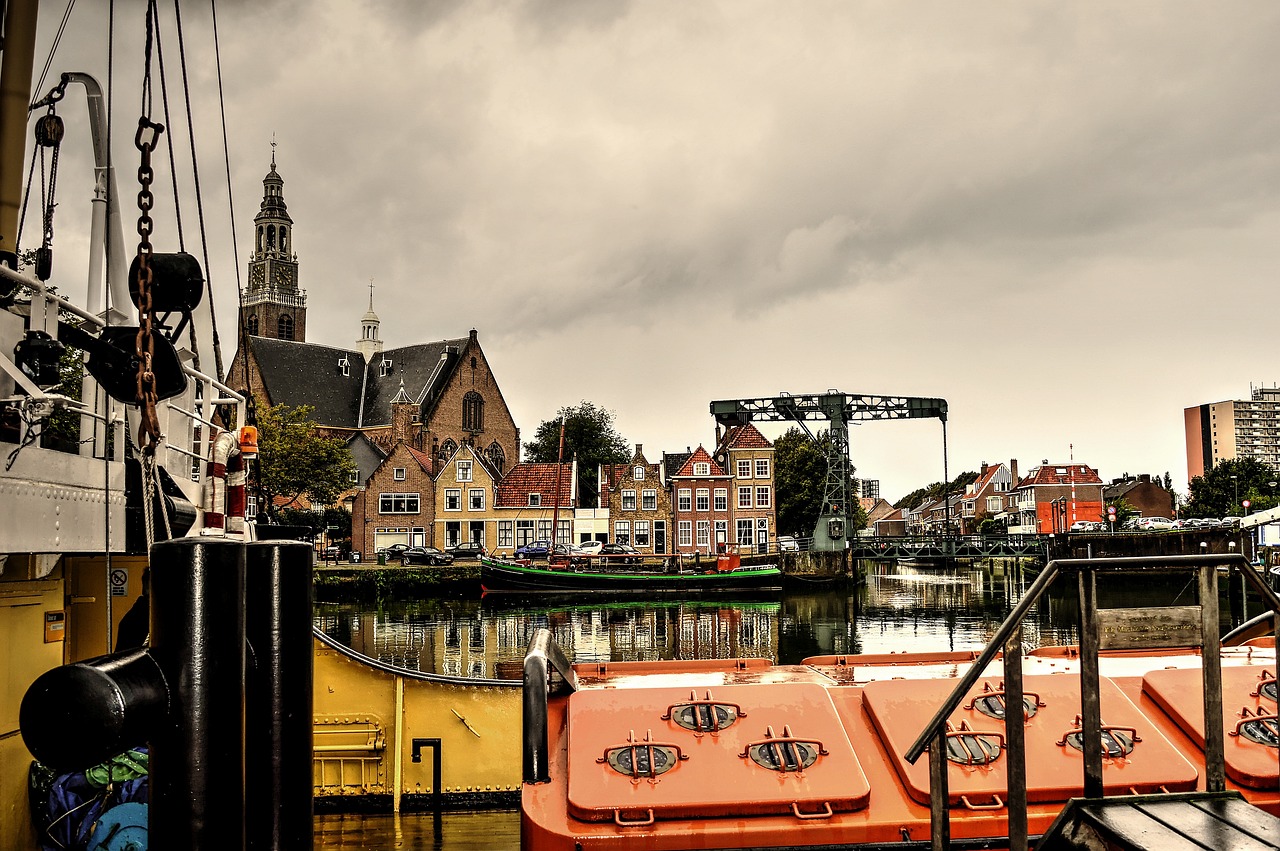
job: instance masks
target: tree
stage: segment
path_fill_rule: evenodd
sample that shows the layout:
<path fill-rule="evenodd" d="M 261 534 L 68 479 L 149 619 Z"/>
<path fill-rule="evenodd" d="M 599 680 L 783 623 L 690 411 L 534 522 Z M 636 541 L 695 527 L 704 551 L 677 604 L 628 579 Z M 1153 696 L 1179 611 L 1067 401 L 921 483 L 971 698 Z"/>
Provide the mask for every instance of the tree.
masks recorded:
<path fill-rule="evenodd" d="M 829 431 L 820 431 L 814 440 L 799 428 L 792 427 L 774 442 L 774 466 L 778 533 L 807 538 L 813 536 L 823 505 L 828 467 L 827 454 L 830 447 Z M 867 514 L 856 500 L 850 507 L 851 533 L 866 526 Z M 856 493 L 856 480 L 850 479 L 849 494 Z"/>
<path fill-rule="evenodd" d="M 316 430 L 316 423 L 310 419 L 313 408 L 309 406 L 261 406 L 258 411 L 259 451 L 257 485 L 264 499 L 263 508 L 271 509 L 277 497 L 286 498 L 283 508 L 293 505 L 302 497 L 315 505 L 332 505 L 341 493 L 350 487 L 351 479 L 357 468 L 351 454 L 340 440 L 320 436 Z"/>
<path fill-rule="evenodd" d="M 576 456 L 578 467 L 578 504 L 582 507 L 597 507 L 599 485 L 598 464 L 626 464 L 631 458 L 628 441 L 615 430 L 613 412 L 585 400 L 576 406 L 566 406 L 559 409 L 554 418 L 542 422 L 535 431 L 533 440 L 525 444 L 526 460 L 537 463 L 554 463 L 560 460 L 567 462 Z M 562 418 L 564 423 L 564 439 L 563 460 L 560 453 L 560 439 Z"/>
<path fill-rule="evenodd" d="M 948 486 L 941 482 L 936 482 L 908 494 L 894 504 L 894 508 L 902 508 L 915 509 L 928 499 L 936 499 L 942 496 L 944 489 L 949 496 L 964 494 L 966 486 L 979 479 L 979 474 L 975 471 L 965 471 L 956 476 Z"/>
<path fill-rule="evenodd" d="M 1179 515 L 1185 517 L 1214 517 L 1239 516 L 1245 513 L 1242 503 L 1246 499 L 1250 501 L 1249 512 L 1275 508 L 1280 484 L 1273 488 L 1272 482 L 1280 483 L 1276 470 L 1264 462 L 1251 458 L 1238 458 L 1221 461 L 1202 476 L 1197 476 L 1191 479 L 1189 498 Z"/>

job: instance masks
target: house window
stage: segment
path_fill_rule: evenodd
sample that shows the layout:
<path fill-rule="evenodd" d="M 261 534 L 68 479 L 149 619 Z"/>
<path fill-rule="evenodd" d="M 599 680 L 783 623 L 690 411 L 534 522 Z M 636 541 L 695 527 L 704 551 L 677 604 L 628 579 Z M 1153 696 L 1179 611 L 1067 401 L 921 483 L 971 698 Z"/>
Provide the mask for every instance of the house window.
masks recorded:
<path fill-rule="evenodd" d="M 709 547 L 710 543 L 710 521 L 700 519 L 697 523 L 697 546 L 701 548 Z"/>
<path fill-rule="evenodd" d="M 461 526 L 460 522 L 455 521 L 445 523 L 444 543 L 446 547 L 450 547 L 457 546 L 459 542 Z"/>
<path fill-rule="evenodd" d="M 509 520 L 503 520 L 498 522 L 497 531 L 498 538 L 497 545 L 500 548 L 513 546 L 513 522 Z"/>
<path fill-rule="evenodd" d="M 750 508 L 752 505 L 752 488 L 748 486 L 738 488 L 738 493 L 737 508 Z"/>
<path fill-rule="evenodd" d="M 395 481 L 405 481 L 406 477 L 406 468 L 393 468 L 393 477 Z"/>
<path fill-rule="evenodd" d="M 645 478 L 645 466 L 638 465 L 633 468 L 633 479 L 636 481 L 643 481 Z"/>
<path fill-rule="evenodd" d="M 444 509 L 447 511 L 461 511 L 461 489 L 445 489 Z"/>
<path fill-rule="evenodd" d="M 360 480 L 360 472 L 358 469 L 352 471 L 350 475 L 350 481 L 354 484 L 358 484 Z"/>
<path fill-rule="evenodd" d="M 689 489 L 679 489 L 677 495 L 677 510 L 684 512 L 692 511 L 692 491 Z"/>
<path fill-rule="evenodd" d="M 650 521 L 636 521 L 634 525 L 634 546 L 647 548 L 651 545 L 650 536 Z"/>
<path fill-rule="evenodd" d="M 485 508 L 485 489 L 469 489 L 469 510 L 474 511 L 483 511 Z"/>
<path fill-rule="evenodd" d="M 705 512 L 710 510 L 710 494 L 709 489 L 700 488 L 696 490 L 696 510 L 700 512 Z"/>
<path fill-rule="evenodd" d="M 390 374 L 393 368 L 393 364 L 391 360 L 387 359 L 383 359 L 380 363 L 379 370 L 379 376 L 384 377 L 389 374 Z"/>
<path fill-rule="evenodd" d="M 531 507 L 539 507 L 541 504 L 541 497 L 540 493 L 529 493 L 527 504 Z"/>
<path fill-rule="evenodd" d="M 636 508 L 636 494 L 635 490 L 623 490 L 621 494 L 621 509 L 625 511 L 634 511 Z"/>
<path fill-rule="evenodd" d="M 706 462 L 698 462 L 693 465 L 693 475 L 698 476 L 706 476 L 710 475 L 710 465 Z"/>
<path fill-rule="evenodd" d="M 690 521 L 678 521 L 678 542 L 680 547 L 692 547 L 692 525 Z"/>
<path fill-rule="evenodd" d="M 737 478 L 751 478 L 751 460 L 737 460 Z"/>
<path fill-rule="evenodd" d="M 462 426 L 464 430 L 476 432 L 483 430 L 483 413 L 484 401 L 482 396 L 474 391 L 470 391 L 464 396 L 462 404 Z"/>
<path fill-rule="evenodd" d="M 537 521 L 538 531 L 538 539 L 551 541 L 552 523 L 551 519 L 540 519 Z"/>
<path fill-rule="evenodd" d="M 379 500 L 379 514 L 420 514 L 420 494 L 394 493 L 381 493 Z"/>
<path fill-rule="evenodd" d="M 255 314 L 249 317 L 247 324 L 247 334 L 254 336 L 259 336 L 259 319 Z M 344 374 L 348 374 L 345 371 Z"/>
<path fill-rule="evenodd" d="M 761 508 L 766 508 L 770 506 L 771 502 L 771 488 L 767 486 L 756 487 L 756 507 Z"/>
<path fill-rule="evenodd" d="M 570 544 L 572 539 L 572 521 L 567 519 L 562 519 L 557 521 L 557 534 L 556 543 Z"/>
<path fill-rule="evenodd" d="M 344 377 L 350 377 L 350 364 L 347 358 L 344 357 L 338 360 L 338 365 Z"/>
<path fill-rule="evenodd" d="M 727 488 L 718 488 L 714 490 L 714 510 L 718 512 L 723 512 L 728 510 L 728 492 Z"/>
<path fill-rule="evenodd" d="M 614 542 L 621 544 L 630 544 L 631 525 L 629 521 L 616 521 L 614 525 Z"/>
<path fill-rule="evenodd" d="M 755 478 L 768 478 L 770 474 L 769 467 L 770 467 L 770 463 L 768 459 L 755 459 Z"/>
<path fill-rule="evenodd" d="M 533 520 L 516 520 L 516 546 L 523 546 L 534 540 L 534 532 L 535 524 Z"/>
<path fill-rule="evenodd" d="M 294 340 L 294 321 L 292 317 L 287 315 L 281 315 L 278 321 L 278 338 L 282 340 Z"/>
<path fill-rule="evenodd" d="M 753 524 L 751 519 L 738 519 L 736 522 L 736 543 L 741 546 L 750 546 L 753 539 Z"/>
<path fill-rule="evenodd" d="M 458 460 L 456 463 L 457 474 L 456 479 L 459 482 L 468 482 L 472 481 L 472 460 Z"/>
<path fill-rule="evenodd" d="M 642 492 L 642 510 L 649 511 L 656 511 L 656 490 L 652 489 L 647 489 Z"/>

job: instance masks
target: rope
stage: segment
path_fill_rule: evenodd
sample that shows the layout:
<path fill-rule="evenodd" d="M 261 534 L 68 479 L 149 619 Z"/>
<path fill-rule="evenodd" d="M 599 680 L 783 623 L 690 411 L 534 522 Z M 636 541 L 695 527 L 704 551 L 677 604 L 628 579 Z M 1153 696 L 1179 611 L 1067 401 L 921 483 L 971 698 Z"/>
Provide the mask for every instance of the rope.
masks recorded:
<path fill-rule="evenodd" d="M 65 10 L 58 29 L 56 33 L 47 58 L 36 85 L 31 91 L 36 92 L 42 91 L 50 68 L 67 25 L 75 0 L 68 0 L 68 4 Z"/>
<path fill-rule="evenodd" d="M 185 236 L 182 221 L 177 179 L 178 173 L 172 133 L 166 137 L 167 149 L 170 162 L 171 182 L 179 247 L 179 251 L 185 251 Z M 166 126 L 172 128 L 172 123 L 169 106 L 167 83 L 160 28 L 157 21 L 156 30 L 156 46 L 159 57 L 158 65 L 160 73 L 162 100 Z"/>

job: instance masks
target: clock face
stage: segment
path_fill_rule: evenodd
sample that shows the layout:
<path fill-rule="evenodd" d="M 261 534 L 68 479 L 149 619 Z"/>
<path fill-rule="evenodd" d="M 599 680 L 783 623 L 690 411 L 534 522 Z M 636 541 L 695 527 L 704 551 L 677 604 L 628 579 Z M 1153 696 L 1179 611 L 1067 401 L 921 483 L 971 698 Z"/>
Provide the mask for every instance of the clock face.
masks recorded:
<path fill-rule="evenodd" d="M 277 280 L 280 285 L 289 288 L 296 286 L 296 270 L 291 266 L 277 266 L 275 271 Z"/>
<path fill-rule="evenodd" d="M 250 286 L 262 286 L 265 282 L 265 270 L 263 264 L 254 264 L 250 271 Z"/>

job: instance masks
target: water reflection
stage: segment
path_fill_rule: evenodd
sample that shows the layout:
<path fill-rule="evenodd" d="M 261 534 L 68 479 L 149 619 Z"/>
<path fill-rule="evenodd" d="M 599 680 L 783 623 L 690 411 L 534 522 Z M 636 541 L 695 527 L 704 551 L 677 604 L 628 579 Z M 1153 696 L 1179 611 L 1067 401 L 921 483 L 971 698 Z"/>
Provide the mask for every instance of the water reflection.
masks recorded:
<path fill-rule="evenodd" d="M 850 590 L 792 589 L 769 600 L 662 601 L 608 600 L 597 595 L 566 601 L 513 601 L 504 597 L 466 600 L 441 599 L 317 604 L 316 623 L 327 635 L 363 654 L 390 664 L 419 671 L 478 677 L 519 678 L 526 645 L 537 628 L 548 628 L 573 662 L 589 662 L 760 657 L 788 665 L 812 655 L 981 649 L 1036 577 L 1031 564 L 997 560 L 943 568 L 890 562 L 864 564 L 865 582 Z M 1023 623 L 1026 647 L 1076 643 L 1078 597 L 1074 577 L 1058 581 Z M 1132 575 L 1099 581 L 1099 600 L 1106 606 L 1194 605 L 1194 583 L 1143 576 L 1139 582 Z M 1230 608 L 1223 599 L 1224 626 L 1228 626 Z"/>

